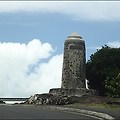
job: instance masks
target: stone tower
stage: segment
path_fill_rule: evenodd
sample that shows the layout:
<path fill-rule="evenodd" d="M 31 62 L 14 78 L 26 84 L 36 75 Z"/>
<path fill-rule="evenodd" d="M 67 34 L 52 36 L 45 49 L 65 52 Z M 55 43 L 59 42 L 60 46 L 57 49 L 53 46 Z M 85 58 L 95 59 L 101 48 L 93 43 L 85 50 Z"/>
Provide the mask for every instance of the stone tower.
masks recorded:
<path fill-rule="evenodd" d="M 77 34 L 79 33 L 73 32 L 71 35 L 70 34 L 64 44 L 64 55 L 63 62 L 62 77 L 62 81 L 61 88 L 54 88 L 50 89 L 49 93 L 53 94 L 54 95 L 58 95 L 77 96 L 81 96 L 89 93 L 90 94 L 96 94 L 96 91 L 88 89 L 86 89 L 85 80 L 86 76 L 84 75 L 86 74 L 85 65 L 86 59 L 85 54 L 86 56 L 85 49 L 85 43 L 80 35 Z"/>
<path fill-rule="evenodd" d="M 66 89 L 74 89 L 85 88 L 85 60 L 86 62 L 85 53 L 85 43 L 82 39 L 82 37 L 77 34 L 79 33 L 74 32 L 69 36 L 68 37 L 64 44 L 64 55 L 63 62 L 62 79 L 62 83 L 61 88 Z"/>

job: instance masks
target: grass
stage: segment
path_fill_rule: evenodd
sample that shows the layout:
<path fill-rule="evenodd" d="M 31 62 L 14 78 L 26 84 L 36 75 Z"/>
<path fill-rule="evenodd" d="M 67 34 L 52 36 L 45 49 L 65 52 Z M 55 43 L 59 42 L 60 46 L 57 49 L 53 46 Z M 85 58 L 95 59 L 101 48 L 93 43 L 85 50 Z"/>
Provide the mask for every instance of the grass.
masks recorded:
<path fill-rule="evenodd" d="M 79 108 L 85 108 L 83 107 L 88 108 L 92 108 L 105 109 L 120 110 L 120 98 L 114 98 L 104 97 L 91 95 L 89 96 L 84 96 L 80 98 L 79 98 L 78 102 L 73 104 L 67 105 L 68 106 Z"/>
<path fill-rule="evenodd" d="M 92 108 L 105 109 L 118 110 L 120 110 L 120 105 L 112 104 L 103 103 L 97 104 L 96 103 L 88 104 L 74 103 L 76 104 L 65 105 L 67 106 L 80 108 L 84 108 L 84 107 L 88 108 Z"/>

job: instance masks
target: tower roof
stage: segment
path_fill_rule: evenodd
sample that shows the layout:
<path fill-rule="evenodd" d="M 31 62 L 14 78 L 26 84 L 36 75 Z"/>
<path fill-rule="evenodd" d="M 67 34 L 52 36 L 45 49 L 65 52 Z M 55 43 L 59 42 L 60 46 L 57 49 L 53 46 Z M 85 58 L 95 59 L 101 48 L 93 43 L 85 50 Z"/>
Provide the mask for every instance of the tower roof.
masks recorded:
<path fill-rule="evenodd" d="M 68 39 L 77 39 L 75 38 L 82 40 L 82 37 L 76 32 L 71 33 L 68 37 Z"/>

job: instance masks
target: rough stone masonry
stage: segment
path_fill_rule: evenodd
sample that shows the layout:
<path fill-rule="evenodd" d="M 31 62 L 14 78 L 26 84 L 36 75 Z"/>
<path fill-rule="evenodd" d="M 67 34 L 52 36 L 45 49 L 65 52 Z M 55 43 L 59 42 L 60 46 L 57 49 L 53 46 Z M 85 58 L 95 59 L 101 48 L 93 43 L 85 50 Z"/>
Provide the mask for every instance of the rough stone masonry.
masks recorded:
<path fill-rule="evenodd" d="M 67 40 L 65 40 L 64 47 L 64 57 L 63 62 L 62 77 L 62 81 L 61 88 L 56 88 L 50 89 L 49 93 L 51 93 L 55 95 L 59 95 L 76 96 L 81 96 L 86 94 L 87 93 L 92 93 L 92 94 L 96 91 L 92 90 L 87 90 L 85 84 L 86 74 L 85 65 L 86 61 L 85 52 L 85 43 L 81 36 L 78 33 L 74 32 L 72 34 L 68 36 Z"/>
<path fill-rule="evenodd" d="M 85 88 L 85 60 L 86 62 L 85 53 L 85 43 L 82 39 L 82 37 L 80 37 L 77 33 L 73 32 L 69 37 L 68 35 L 68 39 L 65 41 L 64 46 L 64 59 L 63 63 L 62 78 L 62 84 L 61 88 L 70 89 L 74 89 Z"/>

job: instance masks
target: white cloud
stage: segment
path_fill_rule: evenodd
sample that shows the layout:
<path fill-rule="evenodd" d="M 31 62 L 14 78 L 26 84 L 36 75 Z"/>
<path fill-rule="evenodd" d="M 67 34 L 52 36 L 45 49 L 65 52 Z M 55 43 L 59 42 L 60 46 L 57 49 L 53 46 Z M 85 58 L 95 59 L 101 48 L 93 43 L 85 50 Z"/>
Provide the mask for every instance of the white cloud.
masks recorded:
<path fill-rule="evenodd" d="M 120 12 L 120 3 L 119 1 L 111 2 L 110 1 L 108 2 L 102 1 L 104 2 L 98 1 L 94 1 L 90 2 L 88 1 L 84 1 L 80 2 L 80 1 L 75 2 L 71 1 L 67 2 L 63 1 L 62 2 L 58 1 L 54 2 L 56 1 L 49 2 L 51 1 L 35 1 L 37 2 L 32 1 L 26 2 L 20 1 L 18 2 L 0 2 L 0 12 L 34 12 L 51 13 L 61 13 L 67 15 L 68 15 L 72 18 L 70 19 L 81 20 L 86 20 L 107 21 L 119 21 L 120 19 L 119 10 Z"/>
<path fill-rule="evenodd" d="M 41 43 L 41 41 L 37 39 L 34 39 L 27 44 L 13 43 L 0 43 L 0 90 L 0 96 L 3 97 L 28 97 L 32 94 L 38 93 L 49 92 L 47 91 L 51 88 L 57 87 L 60 87 L 61 83 L 62 63 L 62 55 L 57 55 L 52 57 L 53 50 L 52 46 L 48 43 Z M 43 61 L 47 59 L 48 59 L 48 63 Z M 32 70 L 31 71 L 30 66 L 32 66 Z M 29 75 L 28 73 L 29 71 Z"/>
<path fill-rule="evenodd" d="M 120 48 L 120 41 L 112 41 L 114 42 L 109 42 L 106 44 L 110 47 L 116 48 Z"/>

